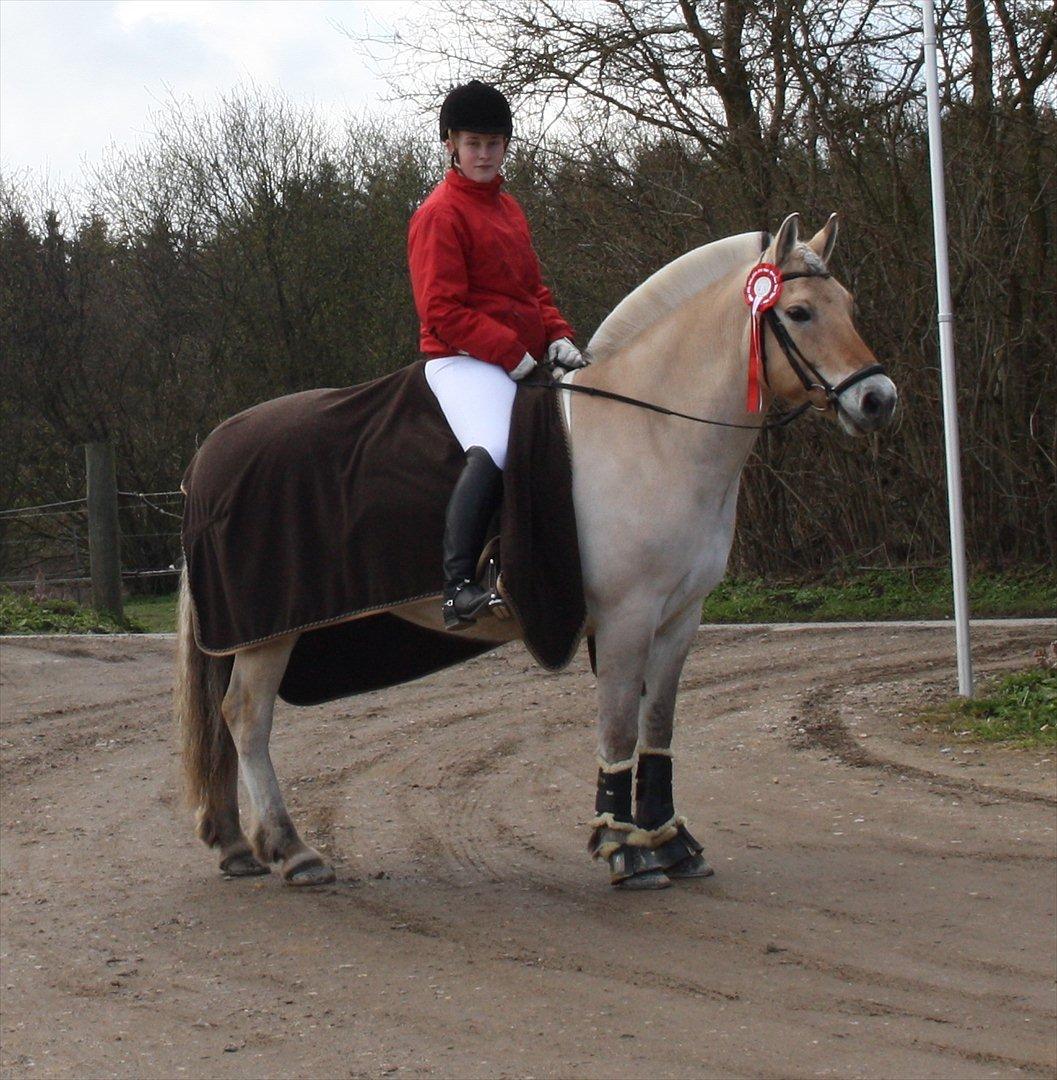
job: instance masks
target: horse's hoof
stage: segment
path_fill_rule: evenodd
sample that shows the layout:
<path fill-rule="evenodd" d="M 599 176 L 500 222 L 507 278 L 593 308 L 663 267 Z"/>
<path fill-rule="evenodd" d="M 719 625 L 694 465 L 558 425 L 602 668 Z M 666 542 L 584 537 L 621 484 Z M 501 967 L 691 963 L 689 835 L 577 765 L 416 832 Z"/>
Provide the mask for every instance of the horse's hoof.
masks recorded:
<path fill-rule="evenodd" d="M 220 862 L 220 872 L 228 877 L 258 876 L 270 873 L 270 869 L 255 858 L 249 851 L 232 854 Z"/>
<path fill-rule="evenodd" d="M 643 891 L 663 889 L 669 887 L 672 883 L 666 872 L 659 870 L 647 870 L 632 875 L 614 883 L 614 887 L 626 891 Z"/>
<path fill-rule="evenodd" d="M 327 864 L 316 854 L 309 858 L 298 860 L 292 860 L 293 865 L 283 870 L 283 879 L 286 884 L 293 886 L 314 886 L 332 883 L 337 879 L 332 867 Z"/>
<path fill-rule="evenodd" d="M 701 879 L 713 876 L 715 871 L 700 854 L 694 854 L 671 866 L 666 868 L 665 873 L 674 880 Z"/>

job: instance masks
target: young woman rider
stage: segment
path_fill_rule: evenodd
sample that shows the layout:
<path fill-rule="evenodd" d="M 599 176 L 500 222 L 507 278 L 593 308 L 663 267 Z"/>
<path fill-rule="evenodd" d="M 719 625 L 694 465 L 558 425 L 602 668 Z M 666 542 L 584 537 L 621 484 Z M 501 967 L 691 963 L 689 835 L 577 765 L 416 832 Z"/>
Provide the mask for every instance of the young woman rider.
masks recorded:
<path fill-rule="evenodd" d="M 455 631 L 473 623 L 492 598 L 473 578 L 487 529 L 500 497 L 515 385 L 545 359 L 564 368 L 584 367 L 585 361 L 572 341 L 573 331 L 558 310 L 542 279 L 525 217 L 515 198 L 501 191 L 503 179 L 499 171 L 512 136 L 512 117 L 508 101 L 498 89 L 475 80 L 451 90 L 440 111 L 440 135 L 451 158 L 451 169 L 411 218 L 407 253 L 423 351 L 427 357 L 426 378 L 467 458 L 447 507 L 443 552 L 445 628 Z"/>

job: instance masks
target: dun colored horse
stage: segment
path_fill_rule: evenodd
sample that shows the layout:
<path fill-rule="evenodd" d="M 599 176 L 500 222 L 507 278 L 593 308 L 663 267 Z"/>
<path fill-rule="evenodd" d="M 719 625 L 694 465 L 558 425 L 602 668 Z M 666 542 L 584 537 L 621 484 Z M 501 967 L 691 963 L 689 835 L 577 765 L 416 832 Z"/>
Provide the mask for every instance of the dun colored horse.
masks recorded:
<path fill-rule="evenodd" d="M 724 575 L 733 536 L 741 471 L 775 397 L 792 409 L 814 407 L 854 436 L 876 431 L 891 420 L 898 394 L 853 326 L 851 297 L 826 268 L 837 234 L 836 217 L 806 243 L 798 239 L 798 217 L 791 214 L 772 241 L 750 232 L 695 249 L 660 270 L 622 301 L 588 343 L 593 365 L 564 378 L 561 393 L 572 449 L 573 491 L 588 618 L 587 630 L 597 668 L 599 781 L 590 850 L 609 864 L 611 881 L 625 888 L 659 888 L 678 878 L 707 876 L 711 871 L 673 803 L 671 747 L 679 675 L 699 623 L 702 600 Z M 291 886 L 332 882 L 334 870 L 318 852 L 303 842 L 286 810 L 268 750 L 274 703 L 297 633 L 237 651 L 233 661 L 206 656 L 194 642 L 193 605 L 184 577 L 181 592 L 175 701 L 182 732 L 187 785 L 197 810 L 199 838 L 220 850 L 220 870 L 231 876 L 266 874 L 273 863 Z M 746 371 L 756 324 L 760 409 L 746 409 Z M 518 636 L 512 621 L 483 620 L 467 632 L 496 643 Z M 392 609 L 401 618 L 440 630 L 439 603 Z M 755 268 L 777 268 L 758 295 L 777 302 L 767 313 L 752 306 L 752 281 Z M 253 810 L 249 839 L 240 824 L 237 778 L 241 774 Z M 613 396 L 647 402 L 661 409 L 635 408 Z M 694 424 L 688 413 L 711 422 Z"/>

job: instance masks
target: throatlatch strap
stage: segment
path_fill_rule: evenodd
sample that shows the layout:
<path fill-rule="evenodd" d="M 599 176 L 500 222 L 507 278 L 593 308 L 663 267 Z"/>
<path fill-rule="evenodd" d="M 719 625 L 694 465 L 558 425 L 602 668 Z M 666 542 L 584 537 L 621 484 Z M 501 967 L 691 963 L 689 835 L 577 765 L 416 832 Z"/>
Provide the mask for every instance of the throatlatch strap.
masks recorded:
<path fill-rule="evenodd" d="M 640 828 L 648 830 L 656 829 L 672 820 L 674 812 L 672 760 L 670 756 L 659 754 L 646 754 L 639 757 L 636 780 L 635 824 Z"/>
<path fill-rule="evenodd" d="M 605 814 L 611 814 L 614 820 L 623 822 L 632 823 L 632 771 L 630 767 L 624 771 L 608 773 L 599 768 L 595 806 L 596 814 L 600 817 Z"/>

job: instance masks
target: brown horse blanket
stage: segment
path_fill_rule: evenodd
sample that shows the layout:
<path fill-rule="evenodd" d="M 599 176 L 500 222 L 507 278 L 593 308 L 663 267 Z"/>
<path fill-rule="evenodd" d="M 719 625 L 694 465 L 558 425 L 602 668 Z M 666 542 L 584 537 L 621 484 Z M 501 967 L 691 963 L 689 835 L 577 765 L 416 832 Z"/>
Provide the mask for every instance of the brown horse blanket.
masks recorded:
<path fill-rule="evenodd" d="M 259 404 L 222 423 L 202 444 L 184 475 L 185 507 L 182 536 L 196 618 L 196 641 L 205 652 L 219 656 L 296 631 L 301 633 L 279 692 L 293 704 L 309 704 L 405 682 L 487 651 L 495 646 L 411 625 L 386 611 L 399 604 L 441 596 L 441 549 L 447 501 L 465 458 L 426 382 L 422 360 L 381 379 L 353 387 L 302 392 Z M 542 666 L 556 671 L 572 659 L 584 627 L 585 609 L 572 501 L 569 451 L 555 393 L 538 384 L 520 386 L 515 400 L 501 514 L 502 590 L 521 626 L 528 649 Z"/>

